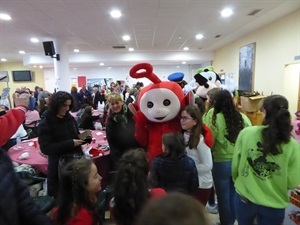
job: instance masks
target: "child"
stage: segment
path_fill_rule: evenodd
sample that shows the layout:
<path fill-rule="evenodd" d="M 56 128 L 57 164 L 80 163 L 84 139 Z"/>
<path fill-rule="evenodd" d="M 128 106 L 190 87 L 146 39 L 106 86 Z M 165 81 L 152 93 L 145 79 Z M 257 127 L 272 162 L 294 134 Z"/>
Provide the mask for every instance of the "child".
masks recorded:
<path fill-rule="evenodd" d="M 145 151 L 140 148 L 132 149 L 125 153 L 120 159 L 117 173 L 114 184 L 114 197 L 111 202 L 111 209 L 112 215 L 117 225 L 132 225 L 140 211 L 146 203 L 151 198 L 156 198 L 165 195 L 165 191 L 159 188 L 149 189 L 147 179 L 149 171 L 149 166 Z"/>
<path fill-rule="evenodd" d="M 162 141 L 163 145 L 162 147 L 163 153 L 155 158 L 152 164 L 152 167 L 150 175 L 150 180 L 152 187 L 159 187 L 164 189 L 168 192 L 177 191 L 188 194 L 192 194 L 198 186 L 198 175 L 196 167 L 194 161 L 185 154 L 185 147 L 183 138 L 181 134 L 173 133 L 163 134 Z"/>
<path fill-rule="evenodd" d="M 67 224 L 68 225 L 95 225 L 99 224 L 99 219 L 96 214 L 95 207 L 97 199 L 97 195 L 101 188 L 101 181 L 102 177 L 98 173 L 96 165 L 89 159 L 83 158 L 78 159 L 71 162 L 65 166 L 61 173 L 60 180 L 60 186 L 58 203 L 58 207 L 54 211 L 54 224 L 59 225 Z"/>
<path fill-rule="evenodd" d="M 213 223 L 209 223 L 207 215 L 202 205 L 197 200 L 190 196 L 179 193 L 172 193 L 151 202 L 144 208 L 138 217 L 136 225 L 172 225 L 176 224 L 185 225 L 208 225 Z"/>
<path fill-rule="evenodd" d="M 205 206 L 210 195 L 211 188 L 213 184 L 212 172 L 211 172 L 213 164 L 212 159 L 211 151 L 205 142 L 205 135 L 204 124 L 202 123 L 202 119 L 200 111 L 197 106 L 187 106 L 181 113 L 181 120 L 180 120 L 186 145 L 185 149 L 189 157 L 194 160 L 197 168 L 198 174 L 199 184 L 198 188 L 194 193 L 196 198 Z"/>

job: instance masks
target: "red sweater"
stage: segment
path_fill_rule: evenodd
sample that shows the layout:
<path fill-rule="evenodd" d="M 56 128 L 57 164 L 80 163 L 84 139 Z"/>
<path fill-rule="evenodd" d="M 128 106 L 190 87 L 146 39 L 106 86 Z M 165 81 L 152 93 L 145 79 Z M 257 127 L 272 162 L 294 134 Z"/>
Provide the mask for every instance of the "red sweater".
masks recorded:
<path fill-rule="evenodd" d="M 91 225 L 95 224 L 93 218 L 93 217 L 89 211 L 87 209 L 83 208 L 79 208 L 75 216 L 70 218 L 67 222 L 66 225 Z M 52 219 L 54 219 L 57 213 L 58 208 L 55 208 L 52 213 Z"/>
<path fill-rule="evenodd" d="M 8 111 L 5 115 L 1 116 L 0 117 L 0 126 L 2 133 L 1 131 L 0 140 L 0 146 L 3 146 L 14 134 L 22 123 L 24 122 L 25 118 L 25 114 L 27 110 L 26 107 L 20 106 L 17 107 Z"/>

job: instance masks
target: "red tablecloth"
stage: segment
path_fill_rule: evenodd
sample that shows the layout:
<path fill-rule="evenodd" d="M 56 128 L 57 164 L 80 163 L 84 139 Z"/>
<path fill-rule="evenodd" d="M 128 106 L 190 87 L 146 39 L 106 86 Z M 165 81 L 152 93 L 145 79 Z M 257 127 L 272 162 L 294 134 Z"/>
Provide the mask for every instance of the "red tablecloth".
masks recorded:
<path fill-rule="evenodd" d="M 40 151 L 39 146 L 35 147 L 34 146 L 34 141 L 37 141 L 37 138 L 32 138 L 34 139 L 27 140 L 19 144 L 14 146 L 9 149 L 8 154 L 12 160 L 18 163 L 23 164 L 27 164 L 31 165 L 37 169 L 38 170 L 45 174 L 47 174 L 47 169 L 48 161 L 46 156 L 42 156 L 41 152 Z M 109 167 L 108 156 L 110 153 L 110 151 L 105 151 L 103 156 L 100 157 L 94 160 L 96 165 L 97 165 L 100 175 L 102 174 L 100 173 L 108 173 Z M 94 139 L 95 137 L 95 142 L 90 144 L 91 146 L 96 147 L 100 144 L 101 145 L 107 145 L 106 135 L 105 131 L 95 130 L 97 131 L 92 131 L 92 135 Z M 23 160 L 18 158 L 22 155 L 20 154 L 27 152 L 28 152 L 29 156 L 29 158 Z"/>

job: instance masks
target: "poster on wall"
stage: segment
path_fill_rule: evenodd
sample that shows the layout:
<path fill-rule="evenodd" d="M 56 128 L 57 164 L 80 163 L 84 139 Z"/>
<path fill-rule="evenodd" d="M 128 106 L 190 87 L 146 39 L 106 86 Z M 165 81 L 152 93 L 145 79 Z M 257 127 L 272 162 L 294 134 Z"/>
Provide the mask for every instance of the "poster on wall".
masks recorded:
<path fill-rule="evenodd" d="M 110 85 L 110 83 L 114 80 L 111 78 L 88 78 L 87 81 L 87 89 L 90 91 L 92 91 L 93 87 L 98 87 L 99 89 L 104 85 L 106 85 L 108 88 Z"/>
<path fill-rule="evenodd" d="M 254 79 L 255 63 L 255 51 L 256 43 L 252 43 L 247 45 L 240 48 L 239 53 L 239 85 L 238 89 L 243 91 L 252 92 L 253 90 Z"/>
<path fill-rule="evenodd" d="M 86 80 L 86 76 L 78 76 L 77 79 L 78 87 L 83 87 L 81 86 L 86 85 L 87 81 Z"/>

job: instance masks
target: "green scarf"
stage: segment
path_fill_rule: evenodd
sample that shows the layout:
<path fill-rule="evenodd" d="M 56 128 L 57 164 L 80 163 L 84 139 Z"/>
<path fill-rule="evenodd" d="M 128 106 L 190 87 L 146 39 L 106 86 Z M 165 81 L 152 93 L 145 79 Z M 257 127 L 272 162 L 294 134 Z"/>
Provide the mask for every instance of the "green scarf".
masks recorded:
<path fill-rule="evenodd" d="M 122 110 L 118 113 L 113 113 L 112 111 L 112 116 L 114 121 L 121 124 L 125 129 L 128 122 L 127 117 L 127 115 L 128 109 L 126 104 L 123 104 Z"/>

